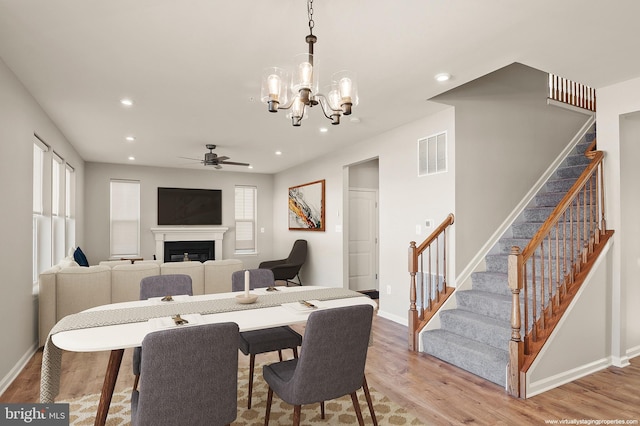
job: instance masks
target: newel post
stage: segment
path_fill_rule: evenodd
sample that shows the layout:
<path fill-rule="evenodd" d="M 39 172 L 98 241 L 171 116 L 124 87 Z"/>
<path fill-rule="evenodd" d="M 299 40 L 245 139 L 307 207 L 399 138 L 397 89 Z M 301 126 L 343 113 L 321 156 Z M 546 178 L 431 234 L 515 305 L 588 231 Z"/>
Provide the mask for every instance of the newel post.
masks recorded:
<path fill-rule="evenodd" d="M 408 269 L 410 276 L 410 305 L 408 315 L 409 348 L 412 352 L 417 350 L 417 336 L 416 332 L 418 325 L 418 313 L 416 305 L 417 296 L 416 283 L 417 264 L 416 255 L 416 242 L 411 240 L 408 252 Z"/>
<path fill-rule="evenodd" d="M 524 376 L 521 384 L 521 380 L 520 370 L 523 364 L 524 357 L 523 344 L 521 333 L 521 318 L 520 299 L 519 295 L 522 288 L 522 278 L 521 273 L 522 259 L 522 255 L 519 247 L 513 246 L 508 259 L 508 284 L 512 294 L 511 324 L 512 332 L 509 344 L 509 357 L 510 357 L 507 375 L 507 392 L 511 395 L 517 397 L 524 397 Z"/>

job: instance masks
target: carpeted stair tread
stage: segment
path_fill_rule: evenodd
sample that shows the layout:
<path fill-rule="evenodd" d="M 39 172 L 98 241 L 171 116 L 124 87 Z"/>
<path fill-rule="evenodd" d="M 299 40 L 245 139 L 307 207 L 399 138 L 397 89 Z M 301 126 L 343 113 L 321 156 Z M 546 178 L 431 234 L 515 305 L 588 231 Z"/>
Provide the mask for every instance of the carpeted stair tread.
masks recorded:
<path fill-rule="evenodd" d="M 508 344 L 511 334 L 511 327 L 503 321 L 498 320 L 472 312 L 457 309 L 443 311 L 440 316 L 441 322 L 441 329 L 454 333 L 461 336 L 481 342 L 502 350 L 508 350 Z"/>
<path fill-rule="evenodd" d="M 500 272 L 481 271 L 472 273 L 473 290 L 475 290 L 498 294 L 505 296 L 510 296 L 511 294 L 508 284 L 508 274 Z"/>
<path fill-rule="evenodd" d="M 441 329 L 424 332 L 424 352 L 463 369 L 501 386 L 505 386 L 506 376 L 506 366 L 508 362 L 508 352 Z"/>
<path fill-rule="evenodd" d="M 503 321 L 510 322 L 511 296 L 476 290 L 470 290 L 459 291 L 455 293 L 458 304 L 458 309 L 469 311 Z"/>

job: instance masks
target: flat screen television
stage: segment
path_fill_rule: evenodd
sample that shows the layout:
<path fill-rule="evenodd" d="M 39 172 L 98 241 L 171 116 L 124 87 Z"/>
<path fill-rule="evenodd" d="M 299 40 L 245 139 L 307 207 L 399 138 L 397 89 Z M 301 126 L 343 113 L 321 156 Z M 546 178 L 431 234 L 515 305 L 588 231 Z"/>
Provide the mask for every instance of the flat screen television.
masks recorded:
<path fill-rule="evenodd" d="M 158 225 L 222 225 L 222 191 L 214 189 L 199 189 L 177 188 L 158 187 Z"/>

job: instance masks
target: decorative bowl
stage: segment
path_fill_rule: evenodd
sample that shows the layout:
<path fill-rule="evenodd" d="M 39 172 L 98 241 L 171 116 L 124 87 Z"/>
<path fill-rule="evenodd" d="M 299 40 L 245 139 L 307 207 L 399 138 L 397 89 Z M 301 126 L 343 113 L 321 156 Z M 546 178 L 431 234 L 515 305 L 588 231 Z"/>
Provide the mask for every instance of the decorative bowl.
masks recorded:
<path fill-rule="evenodd" d="M 254 303 L 257 299 L 258 295 L 251 294 L 250 293 L 248 297 L 243 294 L 239 294 L 241 295 L 236 295 L 236 299 L 237 303 L 244 304 L 250 304 Z"/>

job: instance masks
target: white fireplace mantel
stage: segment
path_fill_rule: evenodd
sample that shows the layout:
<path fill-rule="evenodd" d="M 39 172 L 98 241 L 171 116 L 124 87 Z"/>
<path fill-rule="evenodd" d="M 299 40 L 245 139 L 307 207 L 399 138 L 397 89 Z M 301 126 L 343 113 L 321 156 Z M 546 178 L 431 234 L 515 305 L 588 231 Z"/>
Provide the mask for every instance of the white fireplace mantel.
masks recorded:
<path fill-rule="evenodd" d="M 222 241 L 224 237 L 224 233 L 228 230 L 228 227 L 165 227 L 151 228 L 151 232 L 154 234 L 156 243 L 156 258 L 161 260 L 164 259 L 164 241 L 207 241 L 211 240 L 215 241 L 215 259 L 219 260 L 223 259 L 222 254 Z"/>

